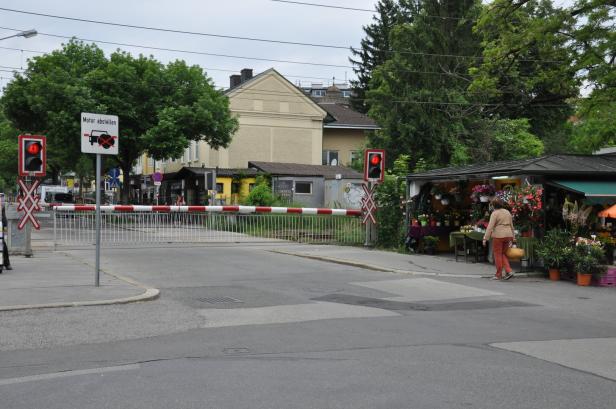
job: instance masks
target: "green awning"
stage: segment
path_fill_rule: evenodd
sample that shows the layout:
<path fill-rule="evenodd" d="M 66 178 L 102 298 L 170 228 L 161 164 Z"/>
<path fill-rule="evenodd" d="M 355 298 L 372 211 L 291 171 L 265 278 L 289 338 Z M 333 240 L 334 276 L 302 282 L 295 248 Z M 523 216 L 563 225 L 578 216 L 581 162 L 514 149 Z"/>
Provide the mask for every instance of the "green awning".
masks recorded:
<path fill-rule="evenodd" d="M 585 195 L 586 198 L 592 203 L 601 203 L 616 202 L 616 182 L 608 181 L 574 181 L 554 180 L 553 183 L 561 188 Z"/>

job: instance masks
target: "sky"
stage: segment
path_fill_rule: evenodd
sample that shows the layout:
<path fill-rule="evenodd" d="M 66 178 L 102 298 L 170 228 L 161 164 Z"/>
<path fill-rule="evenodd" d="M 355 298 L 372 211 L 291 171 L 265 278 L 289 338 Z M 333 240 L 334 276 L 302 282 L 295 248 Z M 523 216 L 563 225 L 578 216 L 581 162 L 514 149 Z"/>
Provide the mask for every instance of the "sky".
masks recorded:
<path fill-rule="evenodd" d="M 273 67 L 295 84 L 331 83 L 333 77 L 338 84 L 354 76 L 348 59 L 351 53 L 346 49 L 305 46 L 230 39 L 111 26 L 87 22 L 72 21 L 0 10 L 0 38 L 17 33 L 8 29 L 24 30 L 35 29 L 40 35 L 27 39 L 19 37 L 0 41 L 0 87 L 4 87 L 12 76 L 11 69 L 26 67 L 28 58 L 60 48 L 65 39 L 48 36 L 53 35 L 144 46 L 230 55 L 250 58 L 235 58 L 199 55 L 97 43 L 107 55 L 119 48 L 132 53 L 150 55 L 164 63 L 178 59 L 185 60 L 188 64 L 201 66 L 220 88 L 228 88 L 229 76 L 245 68 L 252 68 L 255 74 Z M 86 1 L 0 0 L 0 8 L 4 8 L 59 16 L 220 35 L 246 37 L 348 47 L 358 46 L 364 34 L 362 26 L 369 24 L 373 16 L 371 12 L 307 6 L 266 0 L 126 0 Z M 373 10 L 374 0 L 308 0 L 307 2 Z M 264 59 L 335 65 L 340 67 L 253 60 L 249 57 Z"/>

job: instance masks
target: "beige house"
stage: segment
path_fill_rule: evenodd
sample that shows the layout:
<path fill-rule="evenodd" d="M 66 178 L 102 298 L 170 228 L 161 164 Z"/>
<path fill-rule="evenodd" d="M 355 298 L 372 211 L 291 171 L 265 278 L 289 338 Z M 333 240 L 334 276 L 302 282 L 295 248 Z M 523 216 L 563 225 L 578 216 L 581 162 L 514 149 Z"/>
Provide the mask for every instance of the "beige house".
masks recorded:
<path fill-rule="evenodd" d="M 226 93 L 230 101 L 230 110 L 239 120 L 239 128 L 228 148 L 217 150 L 212 149 L 204 142 L 193 142 L 182 158 L 166 161 L 162 168 L 164 173 L 175 172 L 185 166 L 194 167 L 246 168 L 249 161 L 280 162 L 320 165 L 322 161 L 323 139 L 323 121 L 328 113 L 273 68 L 252 77 L 252 69 L 243 69 L 241 75 L 231 75 L 231 87 Z"/>

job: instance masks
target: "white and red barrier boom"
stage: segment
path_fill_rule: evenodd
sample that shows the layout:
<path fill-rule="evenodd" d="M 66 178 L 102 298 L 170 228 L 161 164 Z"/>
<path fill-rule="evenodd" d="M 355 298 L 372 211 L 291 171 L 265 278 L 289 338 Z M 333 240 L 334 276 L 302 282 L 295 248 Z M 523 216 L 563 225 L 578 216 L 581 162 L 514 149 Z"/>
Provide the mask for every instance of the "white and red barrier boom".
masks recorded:
<path fill-rule="evenodd" d="M 100 206 L 101 211 L 106 212 L 197 212 L 201 213 L 208 212 L 216 212 L 214 213 L 229 212 L 246 214 L 257 213 L 288 214 L 321 215 L 348 216 L 353 216 L 357 217 L 362 215 L 361 210 L 353 209 L 302 208 L 273 207 L 253 206 L 180 206 L 154 205 L 150 206 L 144 205 L 107 205 L 105 206 Z M 96 210 L 96 205 L 59 205 L 52 208 L 59 211 L 78 212 L 91 212 Z"/>

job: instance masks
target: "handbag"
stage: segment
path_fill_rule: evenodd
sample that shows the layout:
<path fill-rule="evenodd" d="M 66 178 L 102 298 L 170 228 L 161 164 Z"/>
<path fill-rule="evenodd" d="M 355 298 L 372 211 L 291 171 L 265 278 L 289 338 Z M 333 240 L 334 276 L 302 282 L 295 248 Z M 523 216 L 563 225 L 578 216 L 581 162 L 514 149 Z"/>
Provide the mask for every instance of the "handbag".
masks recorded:
<path fill-rule="evenodd" d="M 506 257 L 510 260 L 515 261 L 519 260 L 523 258 L 525 254 L 525 250 L 521 248 L 518 248 L 516 244 L 514 243 L 507 249 L 505 253 Z"/>

